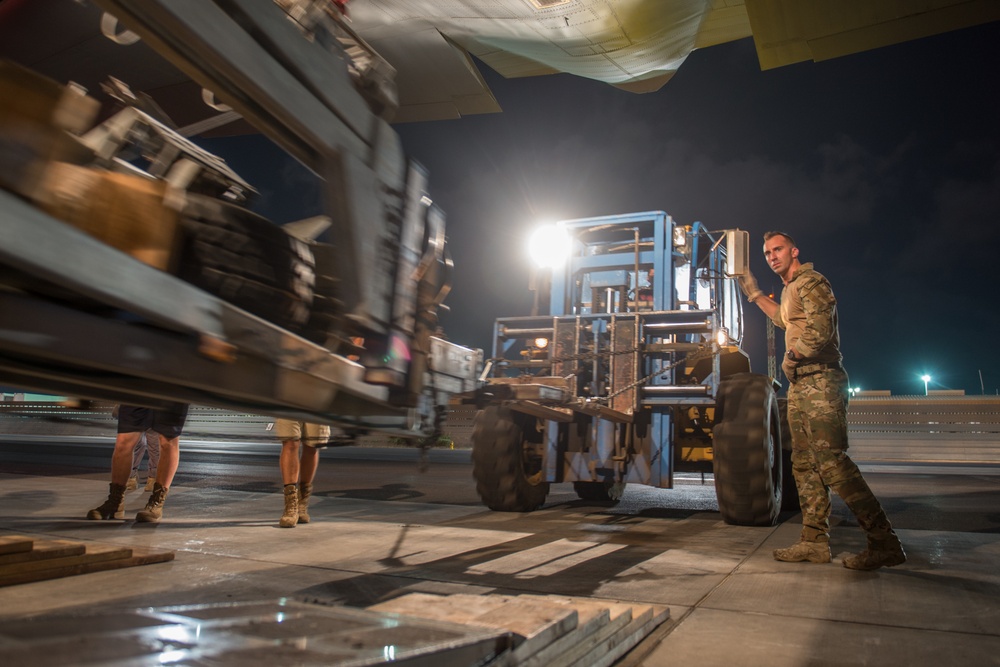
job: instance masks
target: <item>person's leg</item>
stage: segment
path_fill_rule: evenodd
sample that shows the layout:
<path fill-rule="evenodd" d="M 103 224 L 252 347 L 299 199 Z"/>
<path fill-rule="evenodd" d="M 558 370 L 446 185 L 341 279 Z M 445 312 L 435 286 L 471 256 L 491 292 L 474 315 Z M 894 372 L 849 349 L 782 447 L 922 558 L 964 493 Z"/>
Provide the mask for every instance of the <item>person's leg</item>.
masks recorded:
<path fill-rule="evenodd" d="M 818 452 L 820 469 L 824 482 L 840 496 L 857 519 L 867 538 L 867 548 L 861 554 L 844 559 L 844 566 L 853 569 L 875 569 L 879 567 L 897 565 L 906 561 L 905 552 L 883 508 L 860 471 L 847 452 L 849 446 L 846 413 L 848 397 L 847 389 L 848 381 L 845 373 L 839 372 L 822 376 L 818 383 L 826 394 L 831 409 L 814 420 L 813 427 L 818 442 L 823 443 L 823 449 Z"/>
<path fill-rule="evenodd" d="M 188 406 L 184 404 L 175 404 L 169 408 L 154 411 L 154 420 L 151 427 L 159 434 L 159 458 L 152 492 L 145 508 L 136 515 L 136 520 L 140 522 L 157 522 L 162 518 L 163 506 L 179 464 L 179 439 L 186 419 Z"/>
<path fill-rule="evenodd" d="M 787 548 L 774 550 L 773 557 L 777 560 L 787 562 L 801 562 L 826 563 L 831 561 L 829 542 L 829 519 L 831 506 L 829 490 L 821 478 L 817 462 L 810 417 L 813 398 L 802 380 L 790 386 L 788 393 L 788 417 L 792 440 L 792 458 L 793 473 L 799 495 L 802 515 L 802 528 L 799 542 Z"/>
<path fill-rule="evenodd" d="M 309 523 L 311 518 L 308 512 L 309 501 L 312 494 L 313 480 L 317 470 L 320 452 L 316 447 L 303 445 L 301 449 L 300 466 L 300 478 L 298 496 L 298 519 L 300 523 Z"/>
<path fill-rule="evenodd" d="M 165 488 L 169 488 L 179 466 L 179 437 L 164 437 L 161 433 L 160 442 L 160 449 L 155 481 L 156 483 Z"/>
<path fill-rule="evenodd" d="M 301 445 L 299 438 L 282 440 L 282 448 L 279 460 L 279 464 L 283 485 L 284 509 L 278 524 L 282 527 L 294 527 L 299 522 L 299 496 L 297 486 L 297 482 L 300 472 L 299 449 Z M 310 449 L 308 446 L 301 449 Z"/>
<path fill-rule="evenodd" d="M 160 454 L 160 435 L 155 431 L 151 429 L 145 433 L 145 437 L 147 444 L 147 476 L 144 491 L 152 491 L 155 484 Z"/>
<path fill-rule="evenodd" d="M 313 482 L 317 470 L 319 458 L 319 447 L 325 445 L 329 440 L 332 431 L 328 425 L 304 424 L 307 439 L 303 444 L 300 463 L 298 498 L 299 523 L 309 523 L 311 518 L 308 512 L 309 501 L 312 494 Z"/>
<path fill-rule="evenodd" d="M 146 434 L 142 432 L 133 449 L 132 466 L 127 485 L 127 490 L 133 490 L 137 488 L 138 484 L 138 470 L 147 449 L 147 443 Z"/>
<path fill-rule="evenodd" d="M 298 505 L 299 497 L 297 484 L 300 472 L 299 449 L 304 433 L 302 422 L 280 418 L 275 422 L 275 433 L 282 444 L 282 448 L 279 458 L 279 465 L 283 488 L 284 509 L 279 522 L 280 527 L 295 527 L 299 520 L 299 514 Z"/>
<path fill-rule="evenodd" d="M 317 471 L 320 451 L 317 448 L 309 446 L 302 446 L 301 450 L 300 463 L 299 469 L 300 469 L 299 479 L 300 483 L 305 483 L 312 484 Z"/>
<path fill-rule="evenodd" d="M 145 508 L 137 513 L 136 522 L 157 522 L 162 518 L 163 506 L 171 484 L 179 464 L 179 437 L 166 437 L 161 433 L 160 444 L 160 456 L 152 491 Z"/>
<path fill-rule="evenodd" d="M 116 438 L 111 467 L 111 481 L 107 500 L 101 505 L 89 511 L 87 515 L 88 519 L 96 520 L 116 518 L 120 519 L 124 518 L 124 496 L 132 465 L 132 453 L 141 433 L 137 432 L 130 433 L 119 433 Z"/>
<path fill-rule="evenodd" d="M 300 472 L 299 450 L 300 446 L 300 439 L 296 439 L 282 440 L 282 447 L 279 459 L 279 466 L 283 485 L 296 484 L 299 478 Z"/>

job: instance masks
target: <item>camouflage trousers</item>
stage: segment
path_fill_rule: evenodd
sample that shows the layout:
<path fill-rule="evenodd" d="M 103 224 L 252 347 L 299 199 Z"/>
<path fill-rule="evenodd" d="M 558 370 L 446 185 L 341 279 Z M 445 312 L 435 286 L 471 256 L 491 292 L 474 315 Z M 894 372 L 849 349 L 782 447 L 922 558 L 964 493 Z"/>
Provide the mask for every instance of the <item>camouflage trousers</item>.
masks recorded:
<path fill-rule="evenodd" d="M 792 441 L 792 465 L 803 517 L 802 539 L 806 541 L 828 541 L 830 528 L 831 489 L 842 498 L 872 543 L 894 540 L 894 534 L 886 514 L 856 465 L 847 454 L 848 444 L 846 411 L 849 398 L 847 373 L 839 370 L 829 370 L 802 377 L 790 385 L 788 392 L 788 417 Z"/>

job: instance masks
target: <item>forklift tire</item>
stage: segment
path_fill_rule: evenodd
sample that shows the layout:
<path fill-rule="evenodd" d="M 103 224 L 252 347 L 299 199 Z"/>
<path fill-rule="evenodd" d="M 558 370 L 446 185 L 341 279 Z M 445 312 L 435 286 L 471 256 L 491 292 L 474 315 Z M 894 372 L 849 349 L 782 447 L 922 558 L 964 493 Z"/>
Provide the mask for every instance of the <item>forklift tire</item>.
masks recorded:
<path fill-rule="evenodd" d="M 579 499 L 586 501 L 597 502 L 608 502 L 617 503 L 621 498 L 624 492 L 626 486 L 626 482 L 608 482 L 604 481 L 592 482 L 574 481 L 573 487 Z"/>
<path fill-rule="evenodd" d="M 733 525 L 771 526 L 776 524 L 781 509 L 783 492 L 780 420 L 777 399 L 770 378 L 762 375 L 740 373 L 725 379 L 719 393 L 725 397 L 723 421 L 715 426 L 713 434 L 714 472 L 716 490 L 720 511 L 725 522 Z"/>
<path fill-rule="evenodd" d="M 178 277 L 232 304 L 294 333 L 301 333 L 310 318 L 315 280 L 313 255 L 307 244 L 291 236 L 272 222 L 244 208 L 209 197 L 191 194 L 188 198 L 182 216 L 182 241 L 178 272 Z"/>
<path fill-rule="evenodd" d="M 786 512 L 796 512 L 801 509 L 797 486 L 795 481 L 792 467 L 791 456 L 792 447 L 790 430 L 787 413 L 787 398 L 778 398 L 778 407 L 781 430 L 782 478 L 782 498 L 781 511 Z"/>
<path fill-rule="evenodd" d="M 516 512 L 530 512 L 542 506 L 549 491 L 549 483 L 544 480 L 544 457 L 538 454 L 542 443 L 541 436 L 533 427 L 536 420 L 530 416 L 497 406 L 488 406 L 477 414 L 474 424 L 472 443 L 473 474 L 478 494 L 486 506 L 495 511 Z"/>

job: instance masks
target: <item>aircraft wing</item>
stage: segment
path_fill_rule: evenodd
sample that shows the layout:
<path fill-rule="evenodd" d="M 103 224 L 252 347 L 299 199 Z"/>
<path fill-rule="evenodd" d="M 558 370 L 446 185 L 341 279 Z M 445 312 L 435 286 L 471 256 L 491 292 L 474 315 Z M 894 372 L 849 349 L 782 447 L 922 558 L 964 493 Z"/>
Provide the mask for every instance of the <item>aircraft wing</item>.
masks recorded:
<path fill-rule="evenodd" d="M 814 2 L 802 2 L 798 0 L 746 0 L 745 4 L 761 67 L 767 69 L 804 61 L 821 61 L 946 32 L 1000 20 L 1000 3 L 989 0 L 880 0 L 876 3 L 865 0 L 825 0 Z"/>
<path fill-rule="evenodd" d="M 399 107 L 394 122 L 433 120 L 500 111 L 500 107 L 482 77 L 475 58 L 507 78 L 569 73 L 640 93 L 657 91 L 670 79 L 693 50 L 753 36 L 762 69 L 810 60 L 823 60 L 1000 19 L 1000 2 L 989 0 L 653 0 L 353 0 L 337 3 L 319 0 L 320 5 L 346 4 L 352 27 L 395 69 Z M 64 82 L 73 79 L 97 94 L 98 75 L 111 74 L 149 95 L 182 127 L 216 113 L 202 104 L 200 89 L 140 44 L 120 45 L 101 35 L 101 11 L 88 0 L 0 0 L 0 57 L 9 57 Z M 277 0 L 284 5 L 308 5 L 310 0 Z"/>
<path fill-rule="evenodd" d="M 995 0 L 821 0 L 806 2 L 799 0 L 495 0 L 489 3 L 439 0 L 352 0 L 348 5 L 354 26 L 398 71 L 401 107 L 397 120 L 419 120 L 498 110 L 485 86 L 475 91 L 476 74 L 469 53 L 508 79 L 565 72 L 641 93 L 657 91 L 670 79 L 693 50 L 753 36 L 762 70 L 808 60 L 823 60 L 1000 19 L 1000 3 Z M 453 79 L 452 72 L 465 66 L 471 70 Z M 454 61 L 447 71 L 443 64 L 450 56 Z M 436 53 L 434 64 L 427 59 Z"/>

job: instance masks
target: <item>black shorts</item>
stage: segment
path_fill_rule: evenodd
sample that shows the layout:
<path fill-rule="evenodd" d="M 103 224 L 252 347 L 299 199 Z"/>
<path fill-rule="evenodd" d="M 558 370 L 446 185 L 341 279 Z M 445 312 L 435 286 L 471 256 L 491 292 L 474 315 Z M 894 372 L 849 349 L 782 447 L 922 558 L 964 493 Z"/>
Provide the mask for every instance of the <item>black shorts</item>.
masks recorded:
<path fill-rule="evenodd" d="M 156 409 L 123 405 L 119 406 L 117 433 L 123 433 L 144 432 L 151 429 L 169 439 L 179 437 L 182 432 L 188 412 L 188 404 L 176 403 L 165 409 Z"/>

